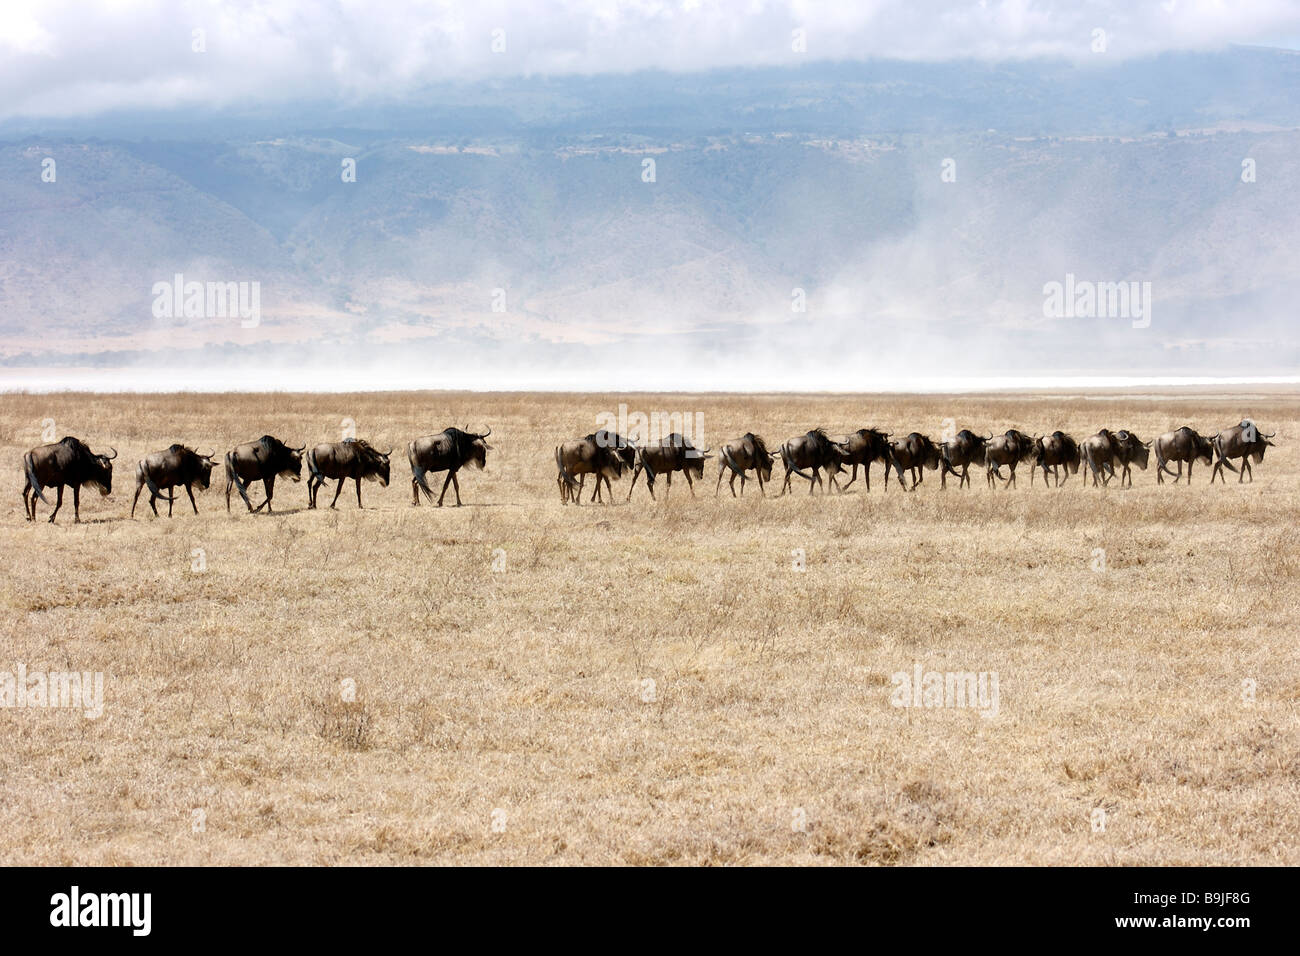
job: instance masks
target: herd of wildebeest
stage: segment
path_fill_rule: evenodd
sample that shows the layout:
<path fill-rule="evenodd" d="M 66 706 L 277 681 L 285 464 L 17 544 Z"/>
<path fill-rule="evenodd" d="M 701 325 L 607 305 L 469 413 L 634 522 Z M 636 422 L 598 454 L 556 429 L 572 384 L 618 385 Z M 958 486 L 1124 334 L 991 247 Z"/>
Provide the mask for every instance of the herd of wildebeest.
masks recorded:
<path fill-rule="evenodd" d="M 749 471 L 753 472 L 763 495 L 778 459 L 785 469 L 780 495 L 787 493 L 794 475 L 809 481 L 809 494 L 827 478 L 830 490 L 847 490 L 861 465 L 869 492 L 871 466 L 878 461 L 884 467 L 886 489 L 891 468 L 904 489 L 913 490 L 922 483 L 925 470 L 939 470 L 943 488 L 950 473 L 967 486 L 971 464 L 985 467 L 987 485 L 1015 485 L 1017 466 L 1031 461 L 1031 484 L 1038 469 L 1058 487 L 1082 468 L 1094 485 L 1107 485 L 1119 469 L 1120 486 L 1132 483 L 1131 466 L 1145 470 L 1154 451 L 1159 484 L 1169 475 L 1179 482 L 1186 463 L 1188 484 L 1196 461 L 1212 464 L 1211 483 L 1227 469 L 1254 481 L 1250 462 L 1260 463 L 1275 433 L 1264 434 L 1248 419 L 1209 436 L 1184 426 L 1145 443 L 1131 430 L 1104 429 L 1081 442 L 1059 430 L 1038 438 L 1013 428 L 998 436 L 980 436 L 967 429 L 940 443 L 917 431 L 899 439 L 877 429 L 858 429 L 837 442 L 820 427 L 784 442 L 774 454 L 760 436 L 749 433 L 714 449 L 699 449 L 678 432 L 654 442 L 636 442 L 605 429 L 557 446 L 554 455 L 561 503 L 579 503 L 587 475 L 595 476 L 591 501 L 600 501 L 602 482 L 612 498 L 612 481 L 631 471 L 629 500 L 641 474 L 653 499 L 656 480 L 663 477 L 665 498 L 674 472 L 681 472 L 694 496 L 693 482 L 704 478 L 705 461 L 718 459 L 717 496 L 724 476 L 734 497 L 739 476 L 742 495 Z M 277 476 L 300 481 L 304 459 L 308 469 L 308 508 L 316 508 L 319 489 L 327 480 L 337 480 L 332 509 L 348 480 L 354 480 L 360 508 L 362 479 L 389 484 L 389 455 L 359 438 L 296 448 L 266 434 L 258 440 L 238 445 L 224 456 L 227 511 L 234 489 L 250 511 L 270 510 Z M 48 521 L 53 522 L 62 504 L 65 485 L 73 489 L 74 521 L 79 521 L 79 491 L 84 484 L 111 493 L 113 454 L 95 454 L 83 441 L 71 436 L 32 449 L 23 456 L 25 517 L 35 522 L 37 500 L 50 504 L 44 490 L 57 489 L 57 499 Z M 407 443 L 414 505 L 434 497 L 427 475 L 446 471 L 438 506 L 451 485 L 460 506 L 458 471 L 465 466 L 486 467 L 489 430 L 478 433 L 454 427 Z M 193 486 L 209 488 L 216 452 L 204 455 L 185 445 L 176 444 L 138 460 L 132 518 L 142 490 L 149 489 L 149 505 L 157 516 L 157 500 L 166 500 L 170 517 L 177 488 L 184 488 L 197 515 Z M 255 509 L 249 497 L 249 485 L 261 480 L 266 497 Z M 849 470 L 849 480 L 840 488 L 836 476 Z"/>

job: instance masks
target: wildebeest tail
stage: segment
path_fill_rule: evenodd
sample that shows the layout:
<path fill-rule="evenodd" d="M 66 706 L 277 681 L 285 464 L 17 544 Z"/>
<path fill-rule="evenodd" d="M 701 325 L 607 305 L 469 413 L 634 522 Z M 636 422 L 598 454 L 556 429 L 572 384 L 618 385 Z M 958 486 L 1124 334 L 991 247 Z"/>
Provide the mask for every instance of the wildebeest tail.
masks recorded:
<path fill-rule="evenodd" d="M 1168 463 L 1161 452 L 1158 442 L 1154 448 L 1158 466 L 1158 470 L 1172 477 L 1178 478 L 1178 474 L 1168 468 Z"/>
<path fill-rule="evenodd" d="M 44 503 L 48 505 L 49 501 L 44 498 L 42 487 L 36 475 L 34 465 L 34 459 L 31 451 L 24 454 L 23 460 L 27 479 L 31 486 L 36 496 Z"/>
<path fill-rule="evenodd" d="M 170 501 L 175 497 L 171 494 L 163 495 L 159 487 L 145 469 L 142 462 L 137 468 L 137 474 L 144 482 L 154 497 Z"/>
<path fill-rule="evenodd" d="M 408 443 L 408 458 L 412 471 L 413 477 L 419 493 L 423 494 L 427 501 L 432 501 L 434 496 L 426 478 L 426 471 L 419 465 L 416 454 L 414 441 Z"/>
<path fill-rule="evenodd" d="M 738 465 L 733 456 L 729 447 L 724 446 L 720 454 L 721 461 L 736 474 L 743 476 L 743 471 Z"/>
<path fill-rule="evenodd" d="M 245 504 L 251 509 L 251 503 L 248 497 L 245 485 L 237 473 L 234 458 L 234 451 L 226 453 L 225 464 L 227 483 L 227 493 L 231 484 L 236 488 Z M 256 458 L 256 448 L 254 454 Z"/>
<path fill-rule="evenodd" d="M 792 473 L 810 481 L 814 480 L 813 476 L 804 472 L 794 465 L 794 454 L 789 441 L 787 441 L 780 446 L 780 455 L 787 474 Z"/>

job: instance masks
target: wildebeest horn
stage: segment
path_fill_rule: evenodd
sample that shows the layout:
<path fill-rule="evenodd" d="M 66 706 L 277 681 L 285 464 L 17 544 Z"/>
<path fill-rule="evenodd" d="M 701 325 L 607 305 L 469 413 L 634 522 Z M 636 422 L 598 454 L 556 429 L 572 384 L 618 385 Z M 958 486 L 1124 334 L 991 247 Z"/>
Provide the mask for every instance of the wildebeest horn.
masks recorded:
<path fill-rule="evenodd" d="M 1266 439 L 1270 439 L 1278 434 L 1276 433 L 1262 434 L 1262 437 Z"/>
<path fill-rule="evenodd" d="M 118 455 L 117 449 L 110 447 L 111 452 L 112 450 L 112 455 L 103 456 L 109 460 L 115 459 Z"/>
<path fill-rule="evenodd" d="M 484 438 L 488 437 L 491 433 L 491 428 L 489 425 L 487 431 L 483 433 L 478 436 L 480 438 Z"/>
<path fill-rule="evenodd" d="M 387 458 L 390 456 L 393 450 L 393 446 L 390 446 L 387 452 L 381 453 L 383 457 Z"/>
<path fill-rule="evenodd" d="M 302 452 L 305 448 L 305 444 L 302 446 L 300 446 L 296 448 L 291 448 L 292 451 L 298 452 Z"/>
<path fill-rule="evenodd" d="M 214 458 L 218 451 L 214 450 L 206 455 L 198 456 L 206 459 L 210 459 Z"/>

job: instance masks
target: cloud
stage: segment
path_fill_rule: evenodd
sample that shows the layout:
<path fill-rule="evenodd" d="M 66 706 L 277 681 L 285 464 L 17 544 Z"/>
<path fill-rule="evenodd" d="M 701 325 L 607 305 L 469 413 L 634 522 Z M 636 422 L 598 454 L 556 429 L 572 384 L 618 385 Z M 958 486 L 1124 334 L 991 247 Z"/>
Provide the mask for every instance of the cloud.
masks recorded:
<path fill-rule="evenodd" d="M 109 110 L 282 103 L 310 97 L 347 103 L 403 98 L 432 83 L 524 75 L 594 74 L 652 69 L 683 71 L 876 57 L 935 60 L 960 58 L 1007 59 L 1047 56 L 1113 60 L 1171 50 L 1210 49 L 1233 43 L 1279 44 L 1300 34 L 1300 5 L 1284 0 L 1240 4 L 1211 0 L 1039 0 L 947 0 L 869 0 L 835 3 L 790 0 L 570 0 L 376 3 L 372 0 L 241 0 L 237 2 L 134 0 L 88 4 L 81 0 L 8 0 L 0 9 L 0 116 L 90 116 Z M 1096 29 L 1105 30 L 1105 54 L 1093 52 Z"/>

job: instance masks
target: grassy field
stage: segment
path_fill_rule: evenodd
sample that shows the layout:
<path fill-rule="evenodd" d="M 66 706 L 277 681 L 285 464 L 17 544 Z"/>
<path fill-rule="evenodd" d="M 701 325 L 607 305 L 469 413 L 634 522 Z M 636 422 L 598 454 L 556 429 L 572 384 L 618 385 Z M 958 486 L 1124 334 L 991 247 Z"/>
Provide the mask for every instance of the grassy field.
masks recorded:
<path fill-rule="evenodd" d="M 0 398 L 0 461 L 7 463 L 0 523 L 1 670 L 103 672 L 103 716 L 52 708 L 0 709 L 0 862 L 7 864 L 664 864 L 1300 864 L 1300 542 L 1300 393 L 1280 387 L 1140 395 L 840 396 L 420 394 L 302 395 L 6 395 Z M 561 507 L 551 452 L 560 439 L 584 435 L 622 400 L 635 410 L 702 412 L 706 444 L 755 430 L 773 444 L 820 424 L 836 435 L 863 425 L 940 435 L 947 419 L 976 431 L 1133 428 L 1143 439 L 1184 424 L 1211 432 L 1250 416 L 1278 438 L 1251 482 L 1163 485 L 1139 470 L 1132 490 L 1042 486 L 988 490 L 978 468 L 971 489 L 941 491 L 935 472 L 912 495 L 859 480 L 847 495 L 810 497 L 803 481 L 784 499 L 714 497 L 715 463 L 696 499 L 676 480 L 667 503 L 617 482 L 615 506 Z M 222 479 L 170 519 L 129 513 L 136 459 L 175 440 L 221 451 L 267 432 L 297 444 L 337 439 L 343 418 L 380 448 L 394 445 L 392 486 L 365 485 L 365 511 L 348 488 L 334 510 L 306 511 L 306 484 L 279 483 L 274 516 L 225 511 Z M 20 454 L 40 442 L 46 419 L 57 433 L 120 449 L 110 498 L 87 492 L 75 527 L 69 495 L 56 526 L 22 520 Z M 493 427 L 487 471 L 463 473 L 463 508 L 413 508 L 404 441 L 452 424 Z M 996 673 L 998 709 L 894 706 L 898 672 Z"/>

